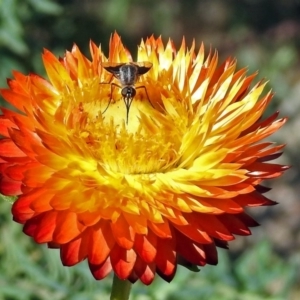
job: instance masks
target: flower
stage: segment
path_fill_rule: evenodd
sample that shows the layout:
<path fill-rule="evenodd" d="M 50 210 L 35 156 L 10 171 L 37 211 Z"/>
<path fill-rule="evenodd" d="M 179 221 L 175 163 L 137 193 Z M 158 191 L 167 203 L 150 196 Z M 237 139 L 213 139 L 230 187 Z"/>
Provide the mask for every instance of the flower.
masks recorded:
<path fill-rule="evenodd" d="M 245 207 L 275 204 L 261 194 L 266 190 L 260 185 L 263 180 L 278 177 L 288 167 L 268 162 L 280 155 L 283 146 L 261 141 L 276 131 L 286 122 L 285 118 L 277 119 L 278 112 L 263 120 L 262 116 L 272 97 L 271 91 L 262 95 L 266 83 L 261 81 L 251 86 L 256 74 L 247 76 L 245 68 L 236 72 L 236 61 L 230 58 L 218 66 L 218 53 L 210 51 L 205 58 L 203 45 L 195 53 L 195 43 L 187 50 L 184 39 L 178 53 L 170 40 L 165 46 L 160 38 L 150 37 L 139 45 L 137 63 L 133 63 L 129 51 L 124 48 L 119 36 L 115 32 L 110 41 L 109 58 L 105 57 L 100 47 L 90 42 L 91 60 L 85 57 L 76 45 L 59 60 L 47 49 L 42 56 L 49 80 L 33 74 L 26 76 L 14 71 L 14 80 L 8 80 L 9 88 L 0 90 L 3 98 L 17 109 L 16 112 L 3 107 L 0 122 L 2 139 L 0 145 L 1 174 L 0 189 L 2 194 L 18 196 L 12 207 L 13 220 L 24 225 L 24 232 L 38 243 L 47 243 L 50 248 L 59 248 L 64 266 L 72 266 L 87 258 L 92 275 L 97 279 L 102 279 L 112 271 L 120 278 L 134 282 L 139 279 L 145 284 L 151 284 L 156 273 L 169 282 L 175 275 L 177 264 L 203 266 L 207 264 L 217 264 L 217 246 L 227 248 L 227 242 L 234 239 L 234 235 L 250 235 L 249 227 L 258 225 L 245 211 Z"/>

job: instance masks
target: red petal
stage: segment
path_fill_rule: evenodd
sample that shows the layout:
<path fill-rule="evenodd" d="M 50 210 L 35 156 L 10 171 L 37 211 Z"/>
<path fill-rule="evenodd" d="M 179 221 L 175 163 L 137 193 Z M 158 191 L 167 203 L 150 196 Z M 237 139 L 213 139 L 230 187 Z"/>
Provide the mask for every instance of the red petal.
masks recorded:
<path fill-rule="evenodd" d="M 33 217 L 25 223 L 23 230 L 24 233 L 34 238 L 34 240 L 38 243 L 52 242 L 52 236 L 55 229 L 57 214 L 56 212 L 46 212 L 34 217 Z"/>
<path fill-rule="evenodd" d="M 6 170 L 4 171 L 1 171 L 2 175 L 5 172 L 6 176 L 16 181 L 22 181 L 24 178 L 24 174 L 26 171 L 27 170 L 37 165 L 37 163 L 33 162 L 31 163 L 26 163 L 22 165 L 20 164 L 13 165 L 11 166 L 7 166 Z"/>
<path fill-rule="evenodd" d="M 204 250 L 205 254 L 206 262 L 211 265 L 217 265 L 218 261 L 218 255 L 216 247 L 214 243 L 210 244 L 200 245 L 199 244 L 197 245 L 199 248 L 200 250 L 200 247 Z"/>
<path fill-rule="evenodd" d="M 129 281 L 133 284 L 134 283 L 139 279 L 135 272 L 134 273 L 134 269 L 127 279 Z"/>
<path fill-rule="evenodd" d="M 181 233 L 180 232 L 176 232 L 176 242 L 177 240 L 176 246 L 176 250 L 189 262 L 196 265 L 203 266 L 206 264 L 206 255 L 204 251 L 201 247 L 197 247 L 193 241 Z"/>
<path fill-rule="evenodd" d="M 134 268 L 135 277 L 139 278 L 145 285 L 150 285 L 154 279 L 155 275 L 155 263 L 149 264 L 145 263 L 142 259 L 137 256 Z"/>
<path fill-rule="evenodd" d="M 140 279 L 144 284 L 149 285 L 151 284 L 154 279 L 156 267 L 155 264 L 148 264 L 144 272 L 140 277 Z"/>
<path fill-rule="evenodd" d="M 11 132 L 15 132 L 13 130 L 9 130 L 10 128 L 13 129 L 17 129 L 17 128 L 21 129 L 21 128 L 32 133 L 34 132 L 35 128 L 35 126 L 31 119 L 26 115 L 21 115 L 20 113 L 1 107 L 1 109 L 5 119 L 10 120 L 14 125 L 7 128 L 8 131 L 7 132 L 8 136 L 6 137 L 10 137 L 11 136 Z M 2 134 L 5 136 L 6 136 L 6 134 Z M 28 108 L 28 104 L 27 107 L 25 108 Z"/>
<path fill-rule="evenodd" d="M 163 278 L 168 281 L 170 280 L 174 277 L 176 270 L 176 265 L 177 265 L 176 261 L 175 240 L 173 239 L 158 239 L 157 249 L 157 253 L 155 261 L 157 267 L 161 272 L 160 276 L 164 276 Z"/>
<path fill-rule="evenodd" d="M 25 196 L 25 194 L 19 197 L 17 201 L 13 204 L 12 211 L 14 218 L 15 221 L 20 223 L 24 223 L 24 222 L 32 217 L 35 211 L 40 212 L 48 211 L 52 209 L 48 203 L 49 200 L 52 196 L 50 192 L 46 190 L 41 188 L 42 189 L 36 189 L 31 192 L 27 192 Z"/>
<path fill-rule="evenodd" d="M 1 115 L 0 118 L 0 135 L 5 137 L 9 137 L 8 127 L 9 128 L 15 128 L 16 126 L 13 122 L 6 118 L 5 116 Z M 2 112 L 3 114 L 3 110 L 1 107 Z"/>
<path fill-rule="evenodd" d="M 38 217 L 34 217 L 32 218 L 28 221 L 25 224 L 23 228 L 23 232 L 29 236 L 33 237 L 35 234 L 37 227 L 38 229 L 39 223 L 39 219 Z"/>
<path fill-rule="evenodd" d="M 25 223 L 28 219 L 32 218 L 35 213 L 30 207 L 31 202 L 35 199 L 33 198 L 31 198 L 29 193 L 25 196 L 20 196 L 13 204 L 12 208 L 13 220 L 19 223 Z"/>
<path fill-rule="evenodd" d="M 115 241 L 113 235 L 112 236 L 110 225 L 108 221 L 102 220 L 101 220 L 97 226 L 93 227 L 91 235 L 90 234 L 89 249 L 88 258 L 89 262 L 93 265 L 99 265 L 103 263 L 107 258 L 108 257 L 110 252 L 114 246 L 115 245 Z"/>
<path fill-rule="evenodd" d="M 53 242 L 48 242 L 50 243 L 47 243 L 49 249 L 59 249 L 61 245 Z"/>
<path fill-rule="evenodd" d="M 240 205 L 244 207 L 252 207 L 266 205 L 274 205 L 277 203 L 273 201 L 264 196 L 258 192 L 256 191 L 252 192 L 252 193 L 244 195 L 240 195 L 234 198 L 235 203 L 236 202 Z"/>
<path fill-rule="evenodd" d="M 7 177 L 6 177 L 1 174 L 0 177 L 0 193 L 7 196 L 12 196 L 21 195 L 22 193 L 21 186 L 22 188 L 22 182 L 12 180 Z"/>
<path fill-rule="evenodd" d="M 22 127 L 27 125 L 19 124 L 18 123 L 20 129 L 11 129 L 10 132 L 11 137 L 13 141 L 22 152 L 26 154 L 30 159 L 35 160 L 36 153 L 38 153 L 38 150 L 41 151 L 45 152 L 45 147 L 41 146 L 39 138 L 35 135 L 34 134 L 33 132 L 29 131 L 27 127 L 23 128 Z"/>
<path fill-rule="evenodd" d="M 277 177 L 282 174 L 285 170 L 289 168 L 289 167 L 276 164 L 263 163 L 256 161 L 257 162 L 253 163 L 249 166 L 248 165 L 249 173 L 250 175 L 254 177 L 265 178 L 273 178 Z"/>
<path fill-rule="evenodd" d="M 50 242 L 53 240 L 53 233 L 56 227 L 57 215 L 58 213 L 54 211 L 48 211 L 50 212 L 43 213 L 37 216 L 36 218 L 38 221 L 38 225 L 35 232 L 34 233 L 34 238 L 37 243 L 41 243 Z M 31 220 L 28 220 L 26 224 L 31 222 Z"/>
<path fill-rule="evenodd" d="M 209 202 L 211 206 L 218 208 L 222 211 L 224 212 L 233 213 L 238 213 L 243 211 L 243 208 L 231 199 L 224 199 L 210 198 L 206 201 Z M 226 196 L 226 193 L 225 194 Z"/>
<path fill-rule="evenodd" d="M 96 280 L 100 280 L 104 278 L 111 272 L 112 268 L 110 261 L 110 260 L 109 256 L 102 264 L 98 265 L 94 265 L 90 263 L 89 262 L 89 267 L 91 271 L 91 272 Z"/>
<path fill-rule="evenodd" d="M 123 280 L 128 278 L 130 275 L 133 269 L 135 262 L 136 258 L 136 254 L 134 250 L 133 249 L 127 250 L 120 247 L 119 245 L 115 244 L 115 246 L 112 250 L 110 255 L 111 263 L 112 266 L 114 271 L 119 278 Z"/>
<path fill-rule="evenodd" d="M 5 138 L 0 140 L 0 156 L 4 158 L 9 158 L 14 157 L 12 158 L 19 157 L 26 157 L 26 156 L 16 145 L 11 139 L 5 139 Z"/>
<path fill-rule="evenodd" d="M 218 219 L 234 234 L 243 235 L 250 235 L 251 233 L 251 232 L 247 226 L 237 217 L 240 215 L 236 215 L 225 214 L 218 216 Z"/>
<path fill-rule="evenodd" d="M 168 275 L 168 274 L 163 273 L 160 269 L 157 269 L 157 274 L 163 279 L 168 282 L 171 282 L 173 279 L 176 273 L 177 268 L 177 264 L 173 267 L 175 267 L 173 273 Z"/>
<path fill-rule="evenodd" d="M 247 227 L 254 227 L 259 226 L 259 222 L 258 224 L 255 220 L 245 213 L 241 213 L 243 214 L 239 214 L 235 216 L 240 219 Z"/>
<path fill-rule="evenodd" d="M 136 235 L 135 240 L 134 248 L 137 253 L 144 261 L 148 263 L 152 263 L 155 258 L 157 251 L 156 246 L 157 248 L 157 237 L 150 229 L 147 236 L 141 235 Z"/>
<path fill-rule="evenodd" d="M 197 229 L 198 228 L 206 232 L 212 237 L 214 237 L 223 240 L 232 240 L 235 238 L 234 237 L 228 229 L 220 222 L 216 216 L 198 213 L 193 213 L 191 214 L 184 214 L 185 218 L 189 221 L 189 224 L 193 227 Z"/>
<path fill-rule="evenodd" d="M 177 226 L 179 225 L 174 224 L 173 226 L 179 231 L 185 235 L 192 240 L 201 244 L 207 244 L 212 243 L 212 240 L 207 233 L 189 224 L 190 225 Z"/>
<path fill-rule="evenodd" d="M 60 249 L 60 254 L 62 262 L 64 266 L 71 266 L 75 265 L 86 258 L 87 257 L 88 247 L 89 247 L 88 240 L 89 232 L 85 231 L 81 236 L 74 240 L 69 243 L 62 245 Z"/>

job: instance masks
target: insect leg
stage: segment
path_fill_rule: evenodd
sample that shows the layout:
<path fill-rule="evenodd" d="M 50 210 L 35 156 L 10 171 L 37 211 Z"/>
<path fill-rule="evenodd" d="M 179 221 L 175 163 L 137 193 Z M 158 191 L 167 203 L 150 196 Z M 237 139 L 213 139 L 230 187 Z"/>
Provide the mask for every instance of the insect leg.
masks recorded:
<path fill-rule="evenodd" d="M 113 92 L 113 87 L 116 87 L 121 88 L 120 86 L 114 83 L 109 82 L 107 83 L 100 83 L 103 84 L 110 84 L 111 88 L 110 97 L 108 104 L 102 113 L 103 114 L 106 112 L 110 104 L 111 104 Z"/>
<path fill-rule="evenodd" d="M 148 100 L 152 107 L 154 108 L 154 107 L 151 101 L 150 100 L 149 96 L 148 95 L 146 87 L 144 85 L 142 86 L 135 87 L 136 90 L 139 89 L 143 88 L 147 97 Z"/>

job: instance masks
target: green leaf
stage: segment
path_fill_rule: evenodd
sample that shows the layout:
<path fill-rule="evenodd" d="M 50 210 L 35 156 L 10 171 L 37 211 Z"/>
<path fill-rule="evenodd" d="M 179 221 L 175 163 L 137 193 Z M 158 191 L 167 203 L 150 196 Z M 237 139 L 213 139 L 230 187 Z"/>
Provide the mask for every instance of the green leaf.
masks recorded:
<path fill-rule="evenodd" d="M 62 13 L 63 9 L 61 6 L 54 2 L 49 0 L 42 0 L 44 1 L 36 0 L 28 0 L 29 3 L 33 6 L 36 11 L 47 14 L 52 15 L 58 15 Z"/>

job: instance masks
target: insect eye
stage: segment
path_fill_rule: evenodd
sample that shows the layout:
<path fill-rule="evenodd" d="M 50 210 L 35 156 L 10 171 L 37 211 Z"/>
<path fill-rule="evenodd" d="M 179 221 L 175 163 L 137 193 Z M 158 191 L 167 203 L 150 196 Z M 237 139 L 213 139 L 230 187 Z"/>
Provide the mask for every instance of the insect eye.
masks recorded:
<path fill-rule="evenodd" d="M 128 87 L 124 87 L 121 91 L 122 96 L 125 97 L 127 96 L 128 92 Z"/>
<path fill-rule="evenodd" d="M 136 94 L 136 90 L 132 87 L 124 87 L 121 92 L 122 96 L 125 98 L 133 98 Z"/>
<path fill-rule="evenodd" d="M 130 94 L 131 92 L 131 96 L 132 98 L 135 97 L 136 93 L 136 90 L 134 88 L 130 87 L 131 91 Z"/>

